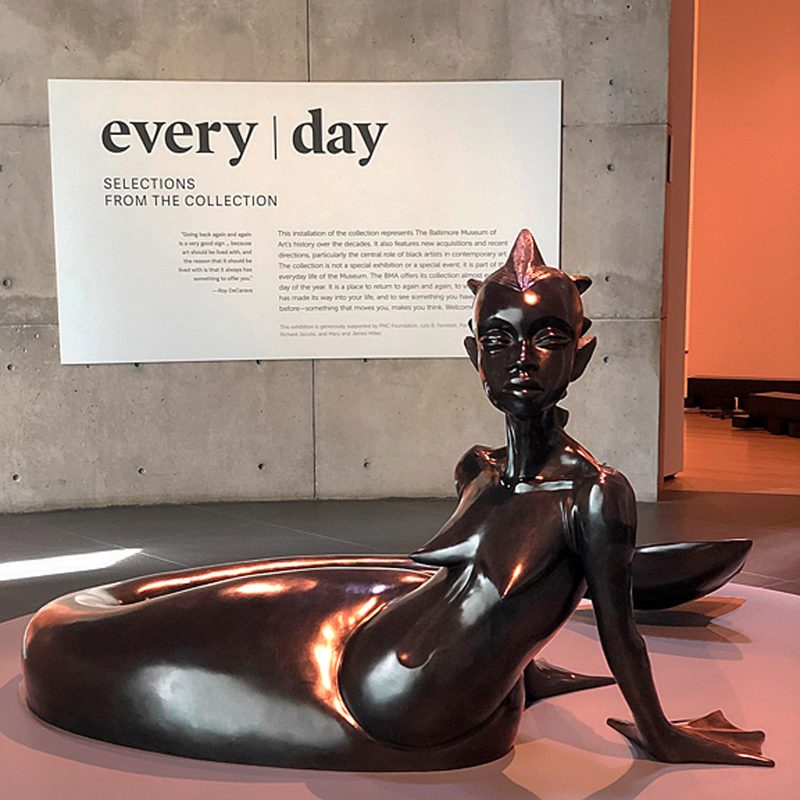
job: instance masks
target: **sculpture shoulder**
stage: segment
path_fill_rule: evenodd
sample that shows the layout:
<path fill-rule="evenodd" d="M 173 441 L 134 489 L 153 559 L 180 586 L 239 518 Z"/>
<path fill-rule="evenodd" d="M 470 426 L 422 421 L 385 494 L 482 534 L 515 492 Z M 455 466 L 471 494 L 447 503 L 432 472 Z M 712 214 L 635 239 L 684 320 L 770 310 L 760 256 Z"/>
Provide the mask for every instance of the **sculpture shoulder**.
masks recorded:
<path fill-rule="evenodd" d="M 456 465 L 454 477 L 457 493 L 460 498 L 466 487 L 481 474 L 485 472 L 496 472 L 505 462 L 506 448 L 498 448 L 494 449 L 484 445 L 475 445 L 466 452 Z"/>
<path fill-rule="evenodd" d="M 635 536 L 636 520 L 636 508 L 634 491 L 625 476 L 617 470 L 606 465 L 601 465 L 592 476 L 583 482 L 576 494 L 576 503 L 580 516 L 585 539 L 599 536 L 605 540 L 611 539 L 619 539 L 621 543 L 630 543 Z"/>

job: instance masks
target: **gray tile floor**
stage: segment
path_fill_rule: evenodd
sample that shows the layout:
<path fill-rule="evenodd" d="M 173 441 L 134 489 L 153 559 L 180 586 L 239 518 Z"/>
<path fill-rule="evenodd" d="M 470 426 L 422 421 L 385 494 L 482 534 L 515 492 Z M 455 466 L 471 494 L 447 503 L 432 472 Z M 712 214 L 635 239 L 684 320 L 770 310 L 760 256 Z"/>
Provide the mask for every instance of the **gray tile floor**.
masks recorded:
<path fill-rule="evenodd" d="M 292 554 L 407 553 L 429 539 L 453 510 L 455 500 L 396 499 L 369 501 L 317 501 L 254 503 L 230 503 L 60 511 L 19 515 L 0 515 L 0 563 L 123 548 L 141 548 L 141 552 L 105 569 L 0 582 L 0 621 L 29 613 L 53 597 L 88 586 L 190 566 Z M 800 594 L 800 496 L 716 493 L 671 492 L 659 503 L 639 504 L 639 543 L 735 537 L 750 537 L 756 542 L 744 571 L 735 579 L 742 583 Z"/>

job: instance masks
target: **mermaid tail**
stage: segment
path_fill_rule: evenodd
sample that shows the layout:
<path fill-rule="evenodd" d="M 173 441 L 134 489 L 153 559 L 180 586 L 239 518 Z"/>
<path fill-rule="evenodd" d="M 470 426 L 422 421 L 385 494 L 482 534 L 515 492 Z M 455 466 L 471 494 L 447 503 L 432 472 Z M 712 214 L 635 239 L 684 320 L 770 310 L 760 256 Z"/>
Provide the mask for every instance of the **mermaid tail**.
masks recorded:
<path fill-rule="evenodd" d="M 633 600 L 634 609 L 651 610 L 669 608 L 699 598 L 723 586 L 742 569 L 753 544 L 749 539 L 729 539 L 720 541 L 684 542 L 649 545 L 636 548 L 632 562 Z"/>

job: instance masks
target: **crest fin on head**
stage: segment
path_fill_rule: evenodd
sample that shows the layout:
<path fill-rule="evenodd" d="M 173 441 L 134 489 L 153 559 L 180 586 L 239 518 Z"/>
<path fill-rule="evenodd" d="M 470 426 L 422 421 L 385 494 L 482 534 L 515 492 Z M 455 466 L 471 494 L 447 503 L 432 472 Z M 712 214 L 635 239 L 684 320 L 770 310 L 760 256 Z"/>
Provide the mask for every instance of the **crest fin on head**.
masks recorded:
<path fill-rule="evenodd" d="M 471 279 L 466 282 L 475 296 L 484 284 L 493 283 L 524 292 L 535 282 L 552 273 L 564 274 L 573 283 L 579 294 L 583 294 L 593 283 L 590 277 L 582 275 L 570 275 L 552 267 L 548 267 L 530 230 L 524 227 L 517 236 L 506 263 L 482 281 L 477 279 Z"/>
<path fill-rule="evenodd" d="M 515 274 L 516 282 L 520 289 L 525 290 L 538 276 L 538 268 L 546 265 L 530 230 L 523 228 L 517 237 L 505 267 L 511 267 Z"/>

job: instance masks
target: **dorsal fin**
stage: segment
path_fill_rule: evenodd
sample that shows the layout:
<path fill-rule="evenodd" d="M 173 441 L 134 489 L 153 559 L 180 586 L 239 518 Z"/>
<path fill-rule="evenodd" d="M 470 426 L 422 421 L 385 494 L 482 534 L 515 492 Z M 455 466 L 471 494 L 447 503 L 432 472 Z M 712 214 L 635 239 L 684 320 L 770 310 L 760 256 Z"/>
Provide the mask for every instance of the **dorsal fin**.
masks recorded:
<path fill-rule="evenodd" d="M 517 284 L 521 290 L 526 289 L 538 276 L 538 268 L 546 265 L 530 230 L 523 228 L 517 237 L 506 265 L 512 267 L 515 274 Z"/>

